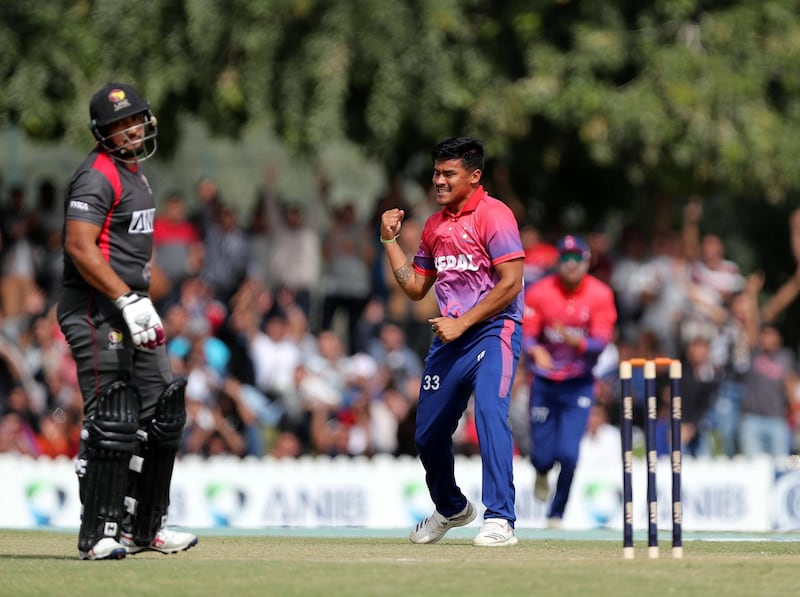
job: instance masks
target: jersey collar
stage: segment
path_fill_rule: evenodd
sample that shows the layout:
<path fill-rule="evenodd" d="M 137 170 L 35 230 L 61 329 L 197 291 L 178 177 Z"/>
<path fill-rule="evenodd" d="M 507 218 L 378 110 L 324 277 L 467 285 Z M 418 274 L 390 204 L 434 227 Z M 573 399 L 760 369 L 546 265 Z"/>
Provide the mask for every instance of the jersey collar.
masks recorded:
<path fill-rule="evenodd" d="M 446 218 L 458 219 L 462 215 L 476 210 L 480 202 L 483 201 L 487 194 L 482 185 L 479 185 L 473 192 L 459 212 L 454 213 L 449 210 L 447 206 L 442 208 L 442 215 Z"/>
<path fill-rule="evenodd" d="M 558 285 L 564 294 L 576 294 L 580 292 L 584 286 L 586 279 L 586 274 L 581 279 L 575 286 L 571 288 L 565 285 L 560 276 L 556 273 L 556 277 Z"/>
<path fill-rule="evenodd" d="M 97 143 L 96 148 L 98 152 L 105 155 L 115 164 L 124 168 L 125 168 L 134 173 L 139 173 L 139 165 L 138 161 L 133 163 L 118 159 L 113 153 L 108 151 L 98 144 Z"/>

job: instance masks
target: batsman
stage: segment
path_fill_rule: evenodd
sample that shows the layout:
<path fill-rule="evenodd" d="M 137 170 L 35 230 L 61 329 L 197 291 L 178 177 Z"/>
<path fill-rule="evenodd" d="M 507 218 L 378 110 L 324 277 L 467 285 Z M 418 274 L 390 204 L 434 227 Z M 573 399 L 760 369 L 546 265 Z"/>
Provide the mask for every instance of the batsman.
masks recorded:
<path fill-rule="evenodd" d="M 58 320 L 76 363 L 84 410 L 79 452 L 76 463 L 82 509 L 78 543 L 79 557 L 85 560 L 118 559 L 145 550 L 174 554 L 198 544 L 194 534 L 167 529 L 166 523 L 173 467 L 186 419 L 184 396 L 185 380 L 173 378 L 165 347 L 165 330 L 149 296 L 155 202 L 149 185 L 139 165 L 156 151 L 157 123 L 149 105 L 131 85 L 112 82 L 96 92 L 90 102 L 90 129 L 97 143 L 73 175 L 66 194 L 63 242 L 64 272 L 57 310 Z"/>

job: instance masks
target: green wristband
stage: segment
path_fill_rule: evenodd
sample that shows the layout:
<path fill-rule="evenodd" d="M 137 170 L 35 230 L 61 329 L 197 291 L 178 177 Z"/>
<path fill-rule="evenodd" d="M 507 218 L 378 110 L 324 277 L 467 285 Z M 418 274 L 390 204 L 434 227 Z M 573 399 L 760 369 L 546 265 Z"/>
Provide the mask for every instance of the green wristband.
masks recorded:
<path fill-rule="evenodd" d="M 383 239 L 385 238 L 380 237 L 380 240 L 381 244 L 389 244 L 395 242 L 399 236 L 400 235 L 396 235 L 396 236 L 388 240 Z"/>

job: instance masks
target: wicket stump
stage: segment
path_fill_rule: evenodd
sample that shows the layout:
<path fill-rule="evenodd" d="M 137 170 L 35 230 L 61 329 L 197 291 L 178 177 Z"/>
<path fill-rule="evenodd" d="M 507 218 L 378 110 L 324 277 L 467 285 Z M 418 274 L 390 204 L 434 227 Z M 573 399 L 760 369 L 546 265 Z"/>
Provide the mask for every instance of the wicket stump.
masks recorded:
<path fill-rule="evenodd" d="M 679 360 L 667 358 L 646 359 L 634 358 L 621 362 L 619 367 L 622 399 L 622 419 L 621 428 L 623 471 L 623 558 L 634 559 L 633 524 L 633 455 L 632 451 L 633 419 L 633 368 L 643 368 L 646 405 L 645 440 L 647 476 L 648 528 L 648 557 L 659 558 L 658 535 L 658 516 L 656 479 L 657 457 L 656 442 L 657 398 L 657 367 L 669 367 L 670 395 L 670 432 L 672 483 L 672 554 L 674 558 L 682 558 L 682 518 L 681 485 L 682 454 L 681 449 L 681 430 L 682 408 L 680 390 L 680 383 L 682 376 L 682 365 Z"/>

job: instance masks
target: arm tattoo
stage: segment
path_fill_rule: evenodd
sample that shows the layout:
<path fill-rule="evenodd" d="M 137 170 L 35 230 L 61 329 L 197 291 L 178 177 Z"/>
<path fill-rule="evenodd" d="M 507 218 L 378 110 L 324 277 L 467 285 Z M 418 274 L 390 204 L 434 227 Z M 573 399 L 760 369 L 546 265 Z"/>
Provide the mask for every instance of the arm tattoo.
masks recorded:
<path fill-rule="evenodd" d="M 396 279 L 401 288 L 405 288 L 412 274 L 408 261 L 398 268 L 393 272 Z"/>

